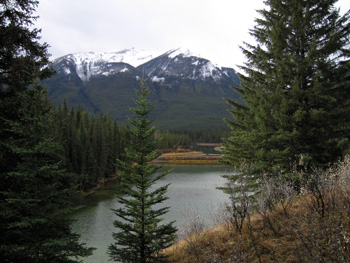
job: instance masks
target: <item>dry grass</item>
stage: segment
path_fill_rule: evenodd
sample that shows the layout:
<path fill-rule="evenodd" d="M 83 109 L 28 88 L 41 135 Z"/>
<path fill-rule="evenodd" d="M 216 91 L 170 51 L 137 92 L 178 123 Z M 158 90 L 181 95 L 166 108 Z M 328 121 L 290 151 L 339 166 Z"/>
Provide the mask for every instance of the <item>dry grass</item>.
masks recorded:
<path fill-rule="evenodd" d="M 159 163 L 180 164 L 211 164 L 222 164 L 218 161 L 222 160 L 222 155 L 207 155 L 197 151 L 187 151 L 185 152 L 181 151 L 179 152 L 172 152 L 164 153 L 155 160 L 155 162 Z"/>
<path fill-rule="evenodd" d="M 186 152 L 175 152 L 163 153 L 162 156 L 165 157 L 184 156 L 193 155 L 202 155 L 203 153 L 204 152 L 196 151 L 188 151 Z"/>
<path fill-rule="evenodd" d="M 170 262 L 199 262 L 203 263 L 210 262 L 326 262 L 350 262 L 350 158 L 346 158 L 344 162 L 338 164 L 328 171 L 317 171 L 299 195 L 294 195 L 290 202 L 286 204 L 286 198 L 281 195 L 265 195 L 265 200 L 261 201 L 260 209 L 246 218 L 243 227 L 240 231 L 229 220 L 213 229 L 206 230 L 198 234 L 190 235 L 165 251 L 170 257 Z M 274 196 L 274 206 L 266 206 L 268 199 Z M 277 189 L 279 194 L 281 189 Z"/>

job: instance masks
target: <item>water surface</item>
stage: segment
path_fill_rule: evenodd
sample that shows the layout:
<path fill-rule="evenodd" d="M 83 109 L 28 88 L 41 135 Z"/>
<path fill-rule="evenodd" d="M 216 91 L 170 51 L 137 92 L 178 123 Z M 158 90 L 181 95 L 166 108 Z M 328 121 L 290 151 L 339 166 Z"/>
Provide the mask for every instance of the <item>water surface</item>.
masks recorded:
<path fill-rule="evenodd" d="M 168 189 L 167 196 L 170 198 L 160 205 L 170 207 L 169 211 L 165 216 L 165 222 L 176 221 L 175 225 L 180 231 L 187 222 L 189 210 L 196 211 L 208 226 L 211 222 L 211 215 L 220 203 L 228 201 L 228 197 L 216 188 L 224 185 L 227 180 L 220 176 L 227 173 L 229 168 L 220 166 L 174 166 L 172 172 L 158 182 L 155 188 L 165 184 L 171 183 Z M 81 241 L 90 246 L 97 248 L 92 256 L 83 261 L 87 263 L 101 263 L 108 262 L 107 247 L 114 242 L 111 234 L 117 230 L 113 227 L 113 222 L 116 218 L 112 210 L 121 207 L 114 195 L 119 189 L 118 183 L 111 181 L 91 195 L 82 199 L 80 202 L 81 207 L 72 213 L 72 218 L 76 220 L 72 227 L 74 231 L 81 235 Z"/>

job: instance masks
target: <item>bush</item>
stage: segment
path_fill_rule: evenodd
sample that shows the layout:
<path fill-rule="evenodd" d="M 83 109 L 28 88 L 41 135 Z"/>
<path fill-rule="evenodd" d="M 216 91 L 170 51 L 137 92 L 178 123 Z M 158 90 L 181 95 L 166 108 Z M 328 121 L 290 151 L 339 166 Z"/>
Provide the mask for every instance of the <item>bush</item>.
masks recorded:
<path fill-rule="evenodd" d="M 173 249 L 172 262 L 291 262 L 350 262 L 350 156 L 343 160 L 327 170 L 314 169 L 298 196 L 292 184 L 285 181 L 264 180 L 264 185 L 260 191 L 255 214 L 250 207 L 244 217 L 241 211 L 242 205 L 238 198 L 236 204 L 229 204 L 231 211 L 226 212 L 229 216 L 228 221 L 212 229 L 202 232 L 191 239 L 191 246 L 196 248 L 196 250 L 185 249 L 186 244 L 179 242 Z M 235 227 L 227 227 L 228 224 Z"/>

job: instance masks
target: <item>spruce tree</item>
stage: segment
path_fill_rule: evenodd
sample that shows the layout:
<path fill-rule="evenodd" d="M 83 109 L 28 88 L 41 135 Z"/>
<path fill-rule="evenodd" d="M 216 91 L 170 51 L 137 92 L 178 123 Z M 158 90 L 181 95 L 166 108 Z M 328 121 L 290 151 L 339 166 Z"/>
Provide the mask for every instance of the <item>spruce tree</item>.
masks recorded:
<path fill-rule="evenodd" d="M 262 173 L 270 177 L 283 176 L 290 178 L 294 175 L 293 171 L 302 172 L 305 176 L 312 167 L 326 167 L 344 155 L 349 149 L 350 126 L 349 101 L 350 92 L 349 79 L 349 66 L 350 49 L 349 42 L 350 30 L 349 11 L 341 17 L 335 6 L 336 0 L 268 0 L 264 2 L 268 8 L 258 11 L 260 15 L 250 33 L 256 40 L 256 44 L 246 44 L 242 49 L 248 61 L 240 68 L 244 73 L 240 74 L 241 86 L 233 88 L 243 96 L 244 104 L 228 99 L 226 100 L 232 107 L 233 120 L 226 120 L 231 128 L 231 136 L 226 140 L 225 159 L 233 166 L 238 167 L 244 163 L 244 178 L 256 183 Z M 293 180 L 299 180 L 296 176 Z"/>
<path fill-rule="evenodd" d="M 18 110 L 22 108 L 21 102 L 18 98 L 18 93 L 27 90 L 28 86 L 32 83 L 34 71 L 41 73 L 36 75 L 42 80 L 48 77 L 53 73 L 49 66 L 49 56 L 47 50 L 47 43 L 43 44 L 39 42 L 40 38 L 39 33 L 41 31 L 33 27 L 36 17 L 32 16 L 39 1 L 32 0 L 24 1 L 8 0 L 0 1 L 0 138 L 5 141 L 12 136 L 8 129 L 5 119 L 15 120 L 18 119 Z M 0 142 L 0 172 L 11 171 L 16 165 L 16 157 Z"/>
<path fill-rule="evenodd" d="M 13 136 L 3 143 L 16 157 L 16 167 L 5 174 L 1 174 L 2 178 L 1 193 L 1 206 L 0 215 L 1 223 L 0 254 L 3 262 L 26 262 L 31 263 L 78 262 L 77 258 L 91 255 L 91 249 L 84 248 L 79 242 L 79 235 L 71 232 L 70 227 L 71 222 L 67 217 L 70 200 L 75 195 L 76 181 L 74 175 L 67 173 L 60 167 L 62 158 L 59 154 L 63 152 L 62 147 L 50 135 L 50 130 L 54 124 L 50 121 L 51 109 L 49 104 L 44 98 L 45 90 L 35 85 L 33 89 L 18 94 L 18 100 L 22 101 L 23 108 L 19 112 L 19 117 L 16 121 L 10 120 L 5 121 L 9 131 Z"/>
<path fill-rule="evenodd" d="M 167 191 L 168 185 L 161 186 L 155 190 L 151 188 L 156 182 L 165 176 L 169 172 L 154 173 L 161 167 L 152 165 L 148 163 L 158 157 L 157 146 L 159 140 L 154 137 L 156 128 L 150 126 L 154 120 L 148 119 L 152 109 L 147 98 L 149 91 L 145 84 L 145 80 L 141 80 L 141 88 L 137 92 L 138 98 L 135 102 L 138 107 L 130 109 L 136 114 L 135 119 L 130 119 L 131 127 L 129 131 L 131 139 L 125 150 L 125 160 L 118 160 L 119 168 L 117 173 L 120 173 L 123 190 L 121 195 L 116 196 L 119 202 L 124 207 L 114 210 L 119 219 L 114 222 L 114 226 L 120 230 L 112 235 L 116 242 L 109 247 L 109 253 L 112 260 L 120 262 L 133 262 L 137 263 L 154 262 L 163 262 L 167 259 L 162 255 L 161 251 L 171 245 L 175 238 L 176 229 L 173 225 L 173 222 L 165 224 L 162 217 L 168 211 L 169 207 L 155 208 L 154 206 L 161 203 L 167 199 L 165 195 Z"/>
<path fill-rule="evenodd" d="M 47 44 L 40 44 L 39 30 L 33 27 L 34 12 L 38 2 L 30 0 L 26 1 L 5 0 L 0 2 L 0 153 L 0 257 L 2 262 L 49 262 L 77 262 L 76 257 L 85 256 L 91 253 L 90 249 L 85 249 L 78 241 L 79 236 L 70 232 L 70 222 L 65 214 L 72 192 L 73 177 L 61 169 L 60 145 L 54 142 L 54 138 L 50 135 L 53 131 L 50 113 L 50 107 L 45 90 L 38 86 L 38 82 L 53 74 L 48 61 Z"/>

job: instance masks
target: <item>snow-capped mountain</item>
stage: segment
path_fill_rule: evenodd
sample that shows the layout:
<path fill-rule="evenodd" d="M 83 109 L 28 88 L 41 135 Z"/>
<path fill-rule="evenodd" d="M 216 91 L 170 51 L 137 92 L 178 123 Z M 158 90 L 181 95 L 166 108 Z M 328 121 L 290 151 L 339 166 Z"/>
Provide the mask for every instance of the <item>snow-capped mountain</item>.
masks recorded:
<path fill-rule="evenodd" d="M 78 75 L 83 82 L 89 81 L 92 76 L 101 75 L 107 76 L 113 74 L 128 71 L 129 69 L 127 65 L 122 66 L 117 64 L 122 63 L 127 64 L 133 67 L 136 67 L 162 54 L 161 52 L 153 51 L 140 51 L 133 48 L 131 49 L 126 49 L 121 51 L 115 52 L 104 53 L 86 52 L 71 54 L 56 59 L 53 63 L 57 71 L 61 73 L 63 72 L 68 75 L 74 72 Z"/>
<path fill-rule="evenodd" d="M 47 87 L 49 97 L 53 103 L 60 104 L 65 99 L 68 106 L 76 107 L 81 106 L 86 110 L 93 113 L 108 112 L 120 123 L 126 123 L 130 114 L 130 106 L 134 106 L 135 89 L 139 88 L 139 80 L 143 75 L 147 80 L 147 85 L 150 90 L 150 101 L 155 107 L 154 115 L 157 127 L 165 129 L 178 128 L 227 127 L 222 118 L 231 117 L 227 111 L 229 107 L 222 98 L 239 99 L 239 95 L 232 90 L 229 86 L 239 86 L 239 79 L 234 69 L 221 67 L 208 60 L 186 49 L 175 49 L 164 52 L 150 52 L 127 49 L 119 52 L 101 53 L 90 52 L 84 53 L 70 54 L 55 60 L 53 66 L 57 73 L 42 84 Z"/>
<path fill-rule="evenodd" d="M 174 76 L 186 79 L 197 80 L 205 80 L 211 78 L 216 81 L 220 81 L 223 78 L 236 78 L 236 72 L 231 68 L 224 68 L 214 64 L 209 60 L 202 58 L 198 55 L 193 53 L 187 49 L 176 49 L 170 50 L 164 53 L 156 51 L 140 51 L 133 48 L 116 52 L 104 53 L 87 52 L 71 54 L 64 56 L 55 60 L 53 64 L 57 72 L 67 74 L 65 75 L 77 74 L 81 80 L 85 83 L 89 81 L 91 77 L 98 76 L 107 76 L 128 71 L 134 68 L 141 68 L 148 77 L 157 82 L 162 81 L 167 77 Z"/>
<path fill-rule="evenodd" d="M 178 77 L 191 80 L 209 80 L 211 79 L 217 82 L 219 82 L 224 79 L 233 79 L 237 80 L 237 76 L 235 71 L 231 68 L 226 68 L 215 65 L 210 61 L 199 56 L 194 54 L 188 50 L 184 49 L 177 49 L 168 51 L 152 60 L 142 65 L 142 68 L 146 71 L 147 75 L 158 81 L 163 79 L 169 76 Z"/>

